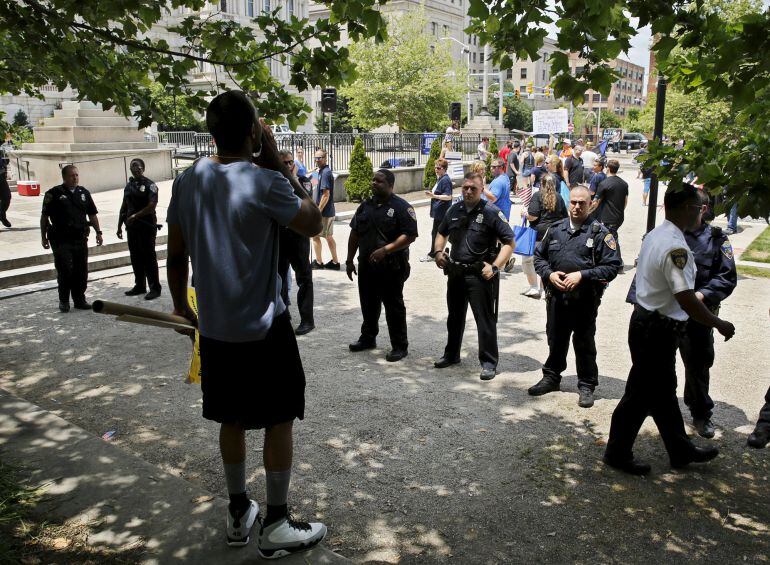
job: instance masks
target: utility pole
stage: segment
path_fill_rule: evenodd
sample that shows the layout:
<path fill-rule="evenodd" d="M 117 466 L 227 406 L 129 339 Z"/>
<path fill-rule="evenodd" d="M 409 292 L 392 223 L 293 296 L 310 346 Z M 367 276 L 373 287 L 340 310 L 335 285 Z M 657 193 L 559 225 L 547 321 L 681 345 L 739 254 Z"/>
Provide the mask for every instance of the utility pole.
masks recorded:
<path fill-rule="evenodd" d="M 487 43 L 484 47 L 483 77 L 482 86 L 482 107 L 486 109 L 488 102 L 488 91 L 489 81 L 488 77 L 489 69 L 489 46 Z"/>
<path fill-rule="evenodd" d="M 499 73 L 499 83 L 500 87 L 499 90 L 498 113 L 498 121 L 499 125 L 503 126 L 503 106 L 504 108 L 503 100 L 505 92 L 504 85 L 504 71 L 501 70 Z"/>
<path fill-rule="evenodd" d="M 657 84 L 657 91 L 656 108 L 653 138 L 659 142 L 662 142 L 666 91 L 667 87 L 665 78 L 659 73 Z M 650 189 L 648 204 L 648 211 L 646 232 L 648 232 L 655 228 L 658 197 L 658 189 L 659 183 L 657 175 L 654 172 L 651 176 Z"/>

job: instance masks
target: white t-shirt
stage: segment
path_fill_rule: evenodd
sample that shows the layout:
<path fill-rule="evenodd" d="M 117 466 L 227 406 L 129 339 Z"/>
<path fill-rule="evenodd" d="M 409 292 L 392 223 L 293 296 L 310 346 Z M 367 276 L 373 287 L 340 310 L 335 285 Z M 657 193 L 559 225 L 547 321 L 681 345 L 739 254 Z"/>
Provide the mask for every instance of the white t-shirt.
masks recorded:
<path fill-rule="evenodd" d="M 208 158 L 202 158 L 176 178 L 173 184 L 171 200 L 167 212 L 167 223 L 179 225 L 190 255 L 197 297 L 200 333 L 207 337 L 226 342 L 244 342 L 264 339 L 275 318 L 287 309 L 280 297 L 281 285 L 277 271 L 278 253 L 278 225 L 288 225 L 298 212 L 301 203 L 286 178 L 278 172 L 262 168 L 245 161 L 220 164 Z"/>
<path fill-rule="evenodd" d="M 588 171 L 592 170 L 594 163 L 598 156 L 594 151 L 584 150 L 581 155 L 583 162 L 584 170 Z"/>
<path fill-rule="evenodd" d="M 680 321 L 686 321 L 689 317 L 680 307 L 674 295 L 685 290 L 694 290 L 696 269 L 694 257 L 688 246 L 683 233 L 679 228 L 667 219 L 662 224 L 647 234 L 643 241 L 638 260 L 636 278 L 636 302 L 643 308 Z"/>

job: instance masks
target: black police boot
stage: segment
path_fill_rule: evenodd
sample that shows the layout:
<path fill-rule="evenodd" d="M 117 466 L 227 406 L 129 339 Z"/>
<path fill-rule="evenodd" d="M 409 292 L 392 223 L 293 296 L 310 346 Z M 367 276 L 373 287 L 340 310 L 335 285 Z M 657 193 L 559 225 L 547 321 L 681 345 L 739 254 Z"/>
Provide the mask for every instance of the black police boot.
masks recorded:
<path fill-rule="evenodd" d="M 161 296 L 161 291 L 158 289 L 153 289 L 145 295 L 144 299 L 147 300 L 152 300 L 157 298 Z"/>
<path fill-rule="evenodd" d="M 86 301 L 84 300 L 82 301 L 74 302 L 74 308 L 80 310 L 90 310 L 92 309 L 92 305 Z"/>
<path fill-rule="evenodd" d="M 12 225 L 8 220 L 4 212 L 0 216 L 0 223 L 7 228 L 11 228 L 13 226 Z"/>
<path fill-rule="evenodd" d="M 70 310 L 70 306 L 68 300 L 67 302 L 63 301 L 59 301 L 59 311 L 63 313 L 68 313 Z"/>
<path fill-rule="evenodd" d="M 143 294 L 147 293 L 146 288 L 141 288 L 136 286 L 131 289 L 123 293 L 127 296 L 134 296 Z"/>
<path fill-rule="evenodd" d="M 689 451 L 685 454 L 671 459 L 671 467 L 677 469 L 685 468 L 691 463 L 701 463 L 710 461 L 717 457 L 719 453 L 718 447 L 713 446 L 705 447 L 701 447 L 693 445 Z"/>
<path fill-rule="evenodd" d="M 315 327 L 314 323 L 309 321 L 302 321 L 299 325 L 295 330 L 295 335 L 299 336 L 304 335 L 312 331 Z"/>
<path fill-rule="evenodd" d="M 401 360 L 408 355 L 408 350 L 404 349 L 393 349 L 385 357 L 386 361 L 391 362 L 396 362 Z"/>
<path fill-rule="evenodd" d="M 448 367 L 452 365 L 460 363 L 460 358 L 452 359 L 442 356 L 438 361 L 434 362 L 434 367 L 439 369 Z"/>
<path fill-rule="evenodd" d="M 532 396 L 540 396 L 552 392 L 560 390 L 560 383 L 550 377 L 544 376 L 540 381 L 528 389 L 528 394 Z"/>
<path fill-rule="evenodd" d="M 364 339 L 360 338 L 355 342 L 349 344 L 349 350 L 352 352 L 357 352 L 376 348 L 376 341 L 368 341 Z"/>
<path fill-rule="evenodd" d="M 617 460 L 606 455 L 603 456 L 603 462 L 609 466 L 624 472 L 634 475 L 647 475 L 651 470 L 651 466 L 634 458 L 623 460 Z"/>
<path fill-rule="evenodd" d="M 590 388 L 584 387 L 579 387 L 579 398 L 578 405 L 583 408 L 591 408 L 594 404 L 594 399 L 593 392 Z"/>
<path fill-rule="evenodd" d="M 761 449 L 765 447 L 770 441 L 770 427 L 761 428 L 757 427 L 748 437 L 747 441 L 747 445 L 753 448 Z"/>
<path fill-rule="evenodd" d="M 493 379 L 497 375 L 497 371 L 495 367 L 482 367 L 480 375 L 480 379 L 483 381 L 488 381 Z"/>

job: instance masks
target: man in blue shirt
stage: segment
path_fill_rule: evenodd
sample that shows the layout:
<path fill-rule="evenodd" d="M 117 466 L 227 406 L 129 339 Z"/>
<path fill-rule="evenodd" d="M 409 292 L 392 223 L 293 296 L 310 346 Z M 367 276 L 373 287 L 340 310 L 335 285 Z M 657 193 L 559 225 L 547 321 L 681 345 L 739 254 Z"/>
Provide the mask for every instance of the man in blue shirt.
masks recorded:
<path fill-rule="evenodd" d="M 483 191 L 488 201 L 495 204 L 503 213 L 508 221 L 510 218 L 511 205 L 510 196 L 510 180 L 508 176 L 504 174 L 506 165 L 504 161 L 499 158 L 494 158 L 491 163 L 491 168 L 493 179 L 488 188 Z"/>
<path fill-rule="evenodd" d="M 319 149 L 315 154 L 314 158 L 317 169 L 311 176 L 315 198 L 322 215 L 322 230 L 320 234 L 313 237 L 313 245 L 315 257 L 311 265 L 311 269 L 322 269 L 341 270 L 336 249 L 336 243 L 333 237 L 333 223 L 336 215 L 334 203 L 334 178 L 331 169 L 327 163 L 327 154 L 325 150 Z M 322 253 L 321 238 L 326 239 L 332 259 L 325 265 L 322 260 Z"/>

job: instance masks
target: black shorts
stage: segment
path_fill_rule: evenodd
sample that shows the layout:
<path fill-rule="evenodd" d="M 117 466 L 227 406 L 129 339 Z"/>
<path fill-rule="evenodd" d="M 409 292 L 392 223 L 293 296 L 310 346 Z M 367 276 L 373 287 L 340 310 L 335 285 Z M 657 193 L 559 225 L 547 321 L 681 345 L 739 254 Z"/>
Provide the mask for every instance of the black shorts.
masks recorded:
<path fill-rule="evenodd" d="M 246 429 L 259 429 L 282 423 L 304 418 L 304 401 L 305 377 L 296 340 L 287 312 L 273 320 L 273 324 L 264 340 L 240 343 L 226 342 L 200 336 L 201 384 L 203 396 L 203 417 L 220 423 L 237 424 Z"/>

